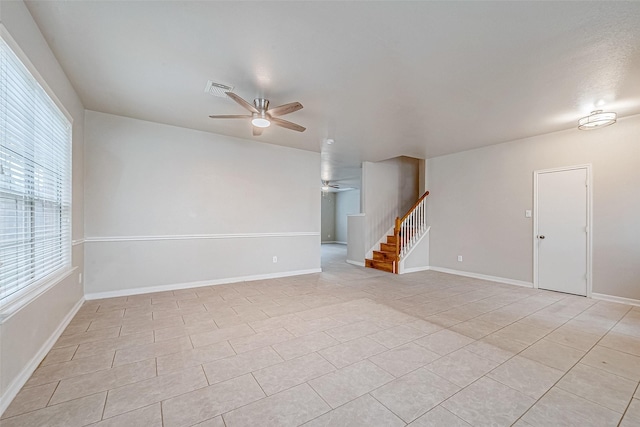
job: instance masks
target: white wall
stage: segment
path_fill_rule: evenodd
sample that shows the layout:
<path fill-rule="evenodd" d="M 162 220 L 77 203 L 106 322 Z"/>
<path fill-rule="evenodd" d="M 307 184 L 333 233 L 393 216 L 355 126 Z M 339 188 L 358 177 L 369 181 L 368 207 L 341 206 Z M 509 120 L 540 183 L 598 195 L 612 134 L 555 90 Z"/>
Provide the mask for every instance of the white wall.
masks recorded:
<path fill-rule="evenodd" d="M 336 240 L 336 193 L 330 192 L 321 192 L 321 242 L 332 242 Z"/>
<path fill-rule="evenodd" d="M 363 162 L 362 199 L 362 212 L 366 214 L 365 239 L 365 245 L 368 251 L 394 224 L 396 217 L 404 215 L 418 199 L 419 182 L 419 160 L 403 156 L 377 163 Z"/>
<path fill-rule="evenodd" d="M 533 208 L 533 170 L 591 163 L 593 167 L 593 292 L 640 300 L 640 222 L 637 217 L 640 210 L 640 115 L 618 120 L 617 124 L 606 128 L 586 132 L 575 129 L 525 139 L 431 159 L 426 163 L 430 194 L 428 204 L 428 221 L 431 226 L 431 266 L 454 269 L 529 282 L 533 281 L 533 226 L 531 218 L 525 218 L 525 210 Z M 456 255 L 463 255 L 464 263 L 457 262 Z"/>
<path fill-rule="evenodd" d="M 83 139 L 84 109 L 80 100 L 22 1 L 7 2 L 3 1 L 0 6 L 0 21 L 19 48 L 19 56 L 23 55 L 33 67 L 31 71 L 39 74 L 52 93 L 73 118 L 72 172 L 73 176 L 72 186 L 72 238 L 76 241 L 72 253 L 72 264 L 75 269 L 69 275 L 59 282 L 52 282 L 49 289 L 25 305 L 6 309 L 0 312 L 0 415 L 40 362 L 82 299 L 82 286 L 79 282 L 79 275 L 83 270 L 83 252 L 82 239 L 84 234 L 83 203 Z"/>
<path fill-rule="evenodd" d="M 430 267 L 429 246 L 429 231 L 427 231 L 411 250 L 403 259 L 401 265 L 400 274 L 415 271 L 425 270 Z"/>
<path fill-rule="evenodd" d="M 348 225 L 347 250 L 347 262 L 348 262 L 365 267 L 365 262 L 364 262 L 366 254 L 369 248 L 365 246 L 365 236 L 366 216 L 363 214 L 358 214 L 356 215 L 351 215 L 347 217 Z"/>
<path fill-rule="evenodd" d="M 85 291 L 89 297 L 124 292 L 145 292 L 157 288 L 268 275 L 282 275 L 305 271 L 317 271 L 320 267 L 320 194 L 317 183 L 320 172 L 320 155 L 316 153 L 95 112 L 87 110 L 85 119 L 86 137 L 86 272 Z M 272 256 L 278 256 L 277 265 L 272 262 Z"/>
<path fill-rule="evenodd" d="M 347 216 L 360 213 L 360 190 L 350 190 L 336 193 L 335 226 L 335 241 L 343 243 L 347 243 Z"/>

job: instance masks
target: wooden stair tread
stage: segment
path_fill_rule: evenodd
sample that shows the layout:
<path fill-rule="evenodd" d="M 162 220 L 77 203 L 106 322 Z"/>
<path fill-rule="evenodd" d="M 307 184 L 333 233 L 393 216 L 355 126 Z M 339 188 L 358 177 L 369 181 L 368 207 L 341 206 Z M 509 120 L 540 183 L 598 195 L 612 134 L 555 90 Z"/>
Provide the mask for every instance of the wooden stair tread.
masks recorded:
<path fill-rule="evenodd" d="M 395 248 L 396 248 L 395 244 L 380 243 L 380 251 L 385 252 L 395 252 Z"/>
<path fill-rule="evenodd" d="M 377 269 L 379 270 L 389 272 L 393 274 L 395 261 L 387 261 L 370 259 L 366 259 L 365 262 L 365 266 L 371 268 Z"/>
<path fill-rule="evenodd" d="M 373 260 L 390 261 L 394 261 L 396 260 L 396 256 L 395 252 L 375 251 L 374 249 L 373 254 Z"/>

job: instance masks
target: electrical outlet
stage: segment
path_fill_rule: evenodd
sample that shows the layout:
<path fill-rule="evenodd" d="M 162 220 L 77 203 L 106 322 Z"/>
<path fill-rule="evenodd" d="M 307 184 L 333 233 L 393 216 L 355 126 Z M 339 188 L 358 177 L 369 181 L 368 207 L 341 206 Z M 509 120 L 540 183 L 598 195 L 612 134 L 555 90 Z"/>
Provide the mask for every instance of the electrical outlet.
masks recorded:
<path fill-rule="evenodd" d="M 273 256 L 273 263 L 277 263 L 278 261 L 278 260 L 277 256 Z"/>
<path fill-rule="evenodd" d="M 457 258 L 458 263 L 459 262 L 462 262 L 463 260 L 463 258 L 460 254 Z"/>

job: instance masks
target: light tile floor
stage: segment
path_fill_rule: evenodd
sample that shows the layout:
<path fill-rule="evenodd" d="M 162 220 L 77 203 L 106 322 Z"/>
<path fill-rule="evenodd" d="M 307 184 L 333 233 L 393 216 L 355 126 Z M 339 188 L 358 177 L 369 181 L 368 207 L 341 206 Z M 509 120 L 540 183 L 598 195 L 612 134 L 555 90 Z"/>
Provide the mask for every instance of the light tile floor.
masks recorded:
<path fill-rule="evenodd" d="M 86 302 L 42 363 L 1 418 L 0 426 L 250 426 L 405 426 L 618 426 L 640 426 L 640 308 L 427 271 L 399 276 L 345 264 L 345 247 L 326 244 L 323 248 L 323 274 L 215 286 Z"/>

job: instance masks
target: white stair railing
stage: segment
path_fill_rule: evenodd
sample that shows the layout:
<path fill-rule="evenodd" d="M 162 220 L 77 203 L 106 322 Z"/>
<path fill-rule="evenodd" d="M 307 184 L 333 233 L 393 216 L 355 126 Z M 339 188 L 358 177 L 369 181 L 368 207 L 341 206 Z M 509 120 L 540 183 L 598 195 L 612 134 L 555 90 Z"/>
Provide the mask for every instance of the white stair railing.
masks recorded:
<path fill-rule="evenodd" d="M 394 231 L 396 238 L 396 257 L 399 262 L 405 256 L 420 239 L 427 230 L 426 211 L 426 199 L 429 193 L 428 190 L 402 218 L 396 218 L 396 225 Z"/>

